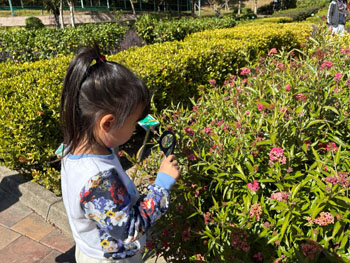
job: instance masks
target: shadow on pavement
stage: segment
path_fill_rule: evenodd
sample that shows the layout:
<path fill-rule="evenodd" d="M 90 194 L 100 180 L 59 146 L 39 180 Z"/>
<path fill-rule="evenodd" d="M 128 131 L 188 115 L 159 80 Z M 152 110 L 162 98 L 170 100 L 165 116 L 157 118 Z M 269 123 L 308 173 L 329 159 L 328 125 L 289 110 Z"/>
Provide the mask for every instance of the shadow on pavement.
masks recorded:
<path fill-rule="evenodd" d="M 65 253 L 62 254 L 56 257 L 55 260 L 58 263 L 76 263 L 75 258 L 75 246 L 72 247 L 72 248 Z"/>

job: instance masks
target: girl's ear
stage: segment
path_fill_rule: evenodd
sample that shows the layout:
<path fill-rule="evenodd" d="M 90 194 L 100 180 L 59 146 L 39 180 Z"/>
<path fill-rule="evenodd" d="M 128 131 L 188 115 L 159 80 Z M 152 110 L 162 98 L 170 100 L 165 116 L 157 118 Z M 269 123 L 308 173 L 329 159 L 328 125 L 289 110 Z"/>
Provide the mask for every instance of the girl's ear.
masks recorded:
<path fill-rule="evenodd" d="M 99 124 L 100 131 L 101 130 L 107 133 L 111 130 L 114 125 L 115 119 L 115 117 L 111 114 L 105 114 L 107 115 L 103 115 L 100 119 Z"/>

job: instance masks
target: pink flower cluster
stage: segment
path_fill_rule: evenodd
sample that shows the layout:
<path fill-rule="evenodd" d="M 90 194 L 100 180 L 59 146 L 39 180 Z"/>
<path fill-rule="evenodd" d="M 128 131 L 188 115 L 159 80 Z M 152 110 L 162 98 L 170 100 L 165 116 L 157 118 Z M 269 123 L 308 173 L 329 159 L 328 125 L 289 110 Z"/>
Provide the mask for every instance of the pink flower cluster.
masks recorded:
<path fill-rule="evenodd" d="M 272 49 L 268 51 L 268 56 L 270 57 L 274 55 L 275 54 L 277 54 L 277 49 L 276 48 L 272 48 Z"/>
<path fill-rule="evenodd" d="M 273 147 L 269 155 L 270 161 L 277 162 L 281 162 L 279 163 L 285 164 L 286 162 L 286 156 L 284 154 L 284 150 L 282 148 L 278 147 Z"/>
<path fill-rule="evenodd" d="M 260 188 L 259 184 L 256 179 L 255 181 L 254 179 L 253 183 L 248 183 L 248 188 L 253 191 L 255 192 L 259 190 Z"/>
<path fill-rule="evenodd" d="M 252 258 L 256 258 L 258 261 L 262 262 L 263 260 L 261 253 L 262 252 L 258 252 L 252 256 L 254 257 Z"/>
<path fill-rule="evenodd" d="M 252 205 L 250 210 L 249 213 L 250 217 L 253 218 L 254 218 L 255 215 L 255 220 L 258 221 L 259 221 L 262 213 L 262 211 L 261 207 L 259 203 L 256 203 Z"/>
<path fill-rule="evenodd" d="M 275 200 L 283 202 L 287 202 L 288 199 L 290 195 L 290 193 L 286 192 L 275 192 L 277 193 L 273 193 L 270 198 L 270 200 Z"/>
<path fill-rule="evenodd" d="M 264 110 L 266 108 L 265 105 L 261 104 L 259 104 L 257 105 L 258 109 L 259 113 L 260 112 Z"/>
<path fill-rule="evenodd" d="M 247 252 L 250 250 L 250 246 L 248 242 L 249 235 L 248 235 L 247 231 L 242 232 L 242 230 L 239 230 L 239 229 L 231 233 L 231 246 L 238 250 L 243 250 L 241 251 Z"/>
<path fill-rule="evenodd" d="M 290 91 L 291 87 L 291 85 L 289 83 L 285 88 L 286 91 Z"/>
<path fill-rule="evenodd" d="M 205 129 L 204 127 L 204 133 L 208 134 L 212 133 L 212 131 L 210 127 L 206 127 Z"/>
<path fill-rule="evenodd" d="M 334 64 L 330 61 L 326 61 L 326 59 L 321 65 L 321 69 L 327 69 L 327 70 L 331 68 L 333 65 Z"/>
<path fill-rule="evenodd" d="M 341 79 L 343 75 L 344 74 L 338 73 L 336 73 L 334 77 L 334 81 L 337 82 L 339 82 Z"/>
<path fill-rule="evenodd" d="M 339 185 L 343 187 L 344 188 L 349 188 L 350 186 L 350 180 L 349 173 L 345 172 L 338 171 L 338 176 L 331 176 L 321 179 L 324 181 L 333 185 Z"/>
<path fill-rule="evenodd" d="M 187 127 L 186 126 L 185 131 L 189 136 L 193 136 L 195 132 L 190 128 L 192 127 Z"/>
<path fill-rule="evenodd" d="M 322 250 L 322 248 L 318 243 L 311 240 L 307 240 L 306 243 L 301 244 L 302 250 L 303 253 L 305 257 L 309 257 L 310 259 L 314 259 Z"/>
<path fill-rule="evenodd" d="M 247 75 L 251 72 L 250 69 L 246 68 L 243 68 L 240 73 L 240 75 Z"/>
<path fill-rule="evenodd" d="M 295 96 L 297 100 L 302 100 L 300 101 L 306 102 L 307 100 L 307 96 L 306 95 L 302 93 L 299 93 Z"/>
<path fill-rule="evenodd" d="M 344 48 L 342 48 L 340 52 L 343 54 L 347 54 L 350 53 L 350 48 L 348 47 Z"/>
<path fill-rule="evenodd" d="M 318 217 L 312 221 L 312 222 L 321 226 L 327 226 L 329 224 L 334 224 L 334 216 L 330 215 L 332 214 L 328 212 L 321 212 L 319 217 Z M 311 223 L 310 220 L 309 222 Z"/>
<path fill-rule="evenodd" d="M 328 151 L 334 152 L 337 151 L 338 147 L 337 146 L 334 142 L 331 142 L 327 144 L 326 149 Z"/>

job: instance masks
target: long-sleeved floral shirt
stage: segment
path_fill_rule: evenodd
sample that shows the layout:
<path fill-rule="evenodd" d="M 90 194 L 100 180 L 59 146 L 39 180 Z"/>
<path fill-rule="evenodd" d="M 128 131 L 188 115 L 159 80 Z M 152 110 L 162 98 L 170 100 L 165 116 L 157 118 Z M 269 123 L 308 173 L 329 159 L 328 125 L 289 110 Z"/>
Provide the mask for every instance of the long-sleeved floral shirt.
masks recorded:
<path fill-rule="evenodd" d="M 100 236 L 100 244 L 104 253 L 105 258 L 121 259 L 135 255 L 140 249 L 139 244 L 136 240 L 142 236 L 145 232 L 159 217 L 165 213 L 169 205 L 169 193 L 167 187 L 161 187 L 162 183 L 156 183 L 163 180 L 159 174 L 155 183 L 149 186 L 147 195 L 141 197 L 137 200 L 133 200 L 115 169 L 111 169 L 100 173 L 91 178 L 85 185 L 80 194 L 80 204 L 87 219 L 95 220 Z"/>

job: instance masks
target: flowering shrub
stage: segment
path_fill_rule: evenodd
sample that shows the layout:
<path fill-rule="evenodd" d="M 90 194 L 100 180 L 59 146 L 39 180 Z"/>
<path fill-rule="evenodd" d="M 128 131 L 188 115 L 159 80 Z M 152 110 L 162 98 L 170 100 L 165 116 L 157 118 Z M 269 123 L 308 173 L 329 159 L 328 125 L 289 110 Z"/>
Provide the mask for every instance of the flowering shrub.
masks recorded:
<path fill-rule="evenodd" d="M 172 206 L 168 212 L 159 222 L 148 247 L 161 254 L 170 262 L 350 262 L 350 227 L 349 212 L 350 199 L 348 195 L 350 180 L 349 140 L 350 86 L 350 53 L 346 47 L 339 43 L 337 38 L 327 39 L 320 38 L 307 43 L 301 51 L 285 52 L 279 49 L 269 52 L 257 63 L 240 70 L 237 76 L 231 76 L 222 86 L 212 81 L 202 88 L 201 96 L 190 109 L 179 106 L 163 112 L 159 118 L 167 128 L 176 133 L 178 143 L 175 151 L 182 168 L 182 177 L 173 192 Z M 148 174 L 155 167 L 148 160 Z"/>

